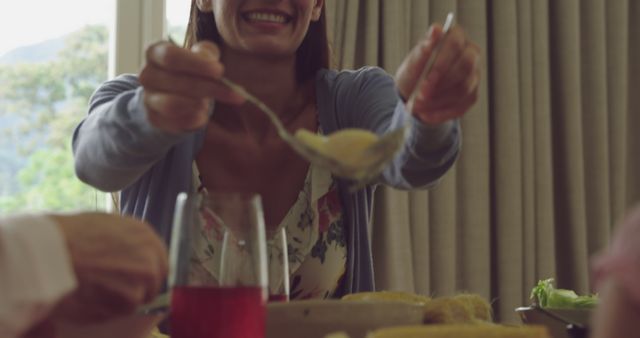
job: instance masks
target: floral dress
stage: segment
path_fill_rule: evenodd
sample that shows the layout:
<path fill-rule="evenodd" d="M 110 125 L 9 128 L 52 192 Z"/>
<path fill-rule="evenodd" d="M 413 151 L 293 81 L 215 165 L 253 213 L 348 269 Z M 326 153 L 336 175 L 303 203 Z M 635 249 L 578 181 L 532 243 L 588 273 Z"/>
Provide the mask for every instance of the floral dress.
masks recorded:
<path fill-rule="evenodd" d="M 309 169 L 303 187 L 296 200 L 277 228 L 276 234 L 282 227 L 286 230 L 289 272 L 290 299 L 320 299 L 332 297 L 346 271 L 346 258 L 347 252 L 342 210 L 337 184 L 330 172 L 312 165 Z M 195 248 L 196 257 L 190 270 L 192 275 L 190 279 L 209 284 L 214 283 L 217 279 L 220 258 L 219 253 L 222 240 L 222 229 L 215 221 L 214 216 L 203 213 L 201 234 Z M 283 260 L 277 247 L 271 245 L 267 246 L 269 261 L 270 289 L 283 287 Z M 206 193 L 194 161 L 193 170 L 194 185 L 199 193 Z"/>

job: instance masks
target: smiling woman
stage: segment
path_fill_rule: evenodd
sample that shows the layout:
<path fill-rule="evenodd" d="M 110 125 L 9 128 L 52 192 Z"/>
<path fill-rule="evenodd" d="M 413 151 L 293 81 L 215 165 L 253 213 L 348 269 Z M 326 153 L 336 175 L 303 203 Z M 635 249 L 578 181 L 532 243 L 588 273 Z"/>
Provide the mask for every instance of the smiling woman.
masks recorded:
<path fill-rule="evenodd" d="M 395 78 L 376 66 L 354 70 L 335 70 L 330 66 L 324 0 L 192 0 L 185 49 L 165 40 L 145 45 L 145 62 L 138 74 L 122 75 L 99 86 L 89 105 L 89 114 L 78 126 L 73 136 L 76 169 L 79 178 L 101 190 L 122 192 L 121 212 L 148 220 L 167 241 L 172 230 L 171 221 L 177 194 L 181 192 L 206 194 L 210 191 L 256 193 L 262 197 L 266 230 L 286 229 L 287 234 L 300 234 L 287 240 L 296 244 L 289 253 L 291 286 L 293 298 L 328 298 L 351 292 L 373 290 L 374 284 L 368 231 L 374 190 L 379 183 L 405 189 L 429 188 L 455 163 L 460 145 L 460 132 L 457 120 L 469 109 L 477 97 L 479 70 L 476 60 L 479 54 L 478 46 L 467 40 L 463 27 L 453 26 L 444 40 L 442 24 L 434 24 L 430 34 L 423 36 L 406 58 Z M 226 85 L 225 80 L 237 83 L 271 109 L 289 132 L 303 129 L 313 134 L 328 135 L 351 128 L 363 129 L 379 137 L 406 125 L 411 136 L 376 180 L 355 193 L 349 191 L 349 182 L 302 158 L 283 140 L 265 115 Z M 419 76 L 433 54 L 433 70 L 425 80 Z M 350 137 L 343 148 L 356 146 Z"/>

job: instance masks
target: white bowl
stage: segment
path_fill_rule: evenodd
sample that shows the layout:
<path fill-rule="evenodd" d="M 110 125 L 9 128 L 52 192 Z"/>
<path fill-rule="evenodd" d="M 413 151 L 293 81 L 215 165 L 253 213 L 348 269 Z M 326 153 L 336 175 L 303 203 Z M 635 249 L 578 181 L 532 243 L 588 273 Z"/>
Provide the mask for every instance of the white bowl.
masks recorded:
<path fill-rule="evenodd" d="M 266 338 L 321 338 L 330 333 L 340 331 L 348 333 L 351 338 L 364 338 L 367 332 L 379 328 L 400 325 L 418 325 L 423 323 L 423 307 L 419 305 L 401 302 L 385 301 L 370 301 L 311 300 L 307 301 L 294 301 L 286 303 L 268 303 Z"/>
<path fill-rule="evenodd" d="M 155 328 L 166 315 L 164 314 L 157 314 L 155 315 L 133 315 L 114 319 L 106 322 L 80 326 L 70 323 L 61 322 L 56 324 L 56 337 L 61 338 L 148 338 L 153 328 Z"/>

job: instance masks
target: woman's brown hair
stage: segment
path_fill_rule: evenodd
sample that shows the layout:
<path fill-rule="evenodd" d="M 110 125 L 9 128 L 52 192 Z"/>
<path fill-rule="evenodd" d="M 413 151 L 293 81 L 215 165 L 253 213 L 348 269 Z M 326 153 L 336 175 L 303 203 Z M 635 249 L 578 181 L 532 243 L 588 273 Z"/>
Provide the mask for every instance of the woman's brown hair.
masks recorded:
<path fill-rule="evenodd" d="M 296 53 L 296 74 L 298 82 L 301 83 L 314 76 L 319 69 L 330 67 L 330 48 L 327 35 L 327 30 L 324 4 L 322 10 L 319 20 L 311 22 L 307 33 Z M 214 17 L 211 13 L 200 11 L 197 7 L 196 0 L 192 0 L 189 22 L 187 28 L 184 46 L 189 48 L 198 41 L 209 40 L 219 44 L 223 41 L 218 31 Z"/>

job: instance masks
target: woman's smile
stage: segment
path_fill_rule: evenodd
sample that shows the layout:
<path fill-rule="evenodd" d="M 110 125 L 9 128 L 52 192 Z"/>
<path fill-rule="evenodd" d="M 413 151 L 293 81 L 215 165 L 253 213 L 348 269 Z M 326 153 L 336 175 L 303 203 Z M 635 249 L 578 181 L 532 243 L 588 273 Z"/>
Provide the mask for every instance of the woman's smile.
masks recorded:
<path fill-rule="evenodd" d="M 250 12 L 243 13 L 242 17 L 247 21 L 252 22 L 264 22 L 285 24 L 290 22 L 293 18 L 289 15 L 278 11 L 252 11 Z"/>
<path fill-rule="evenodd" d="M 264 31 L 277 31 L 286 27 L 293 21 L 293 16 L 290 15 L 282 11 L 269 9 L 263 9 L 259 10 L 254 10 L 243 12 L 241 15 L 242 20 L 252 26 Z"/>
<path fill-rule="evenodd" d="M 312 22 L 317 22 L 320 18 L 324 2 L 319 0 L 210 0 L 217 29 L 224 43 L 223 49 L 228 48 L 235 51 L 252 53 L 256 55 L 283 56 L 289 58 L 295 54 L 305 38 Z"/>

